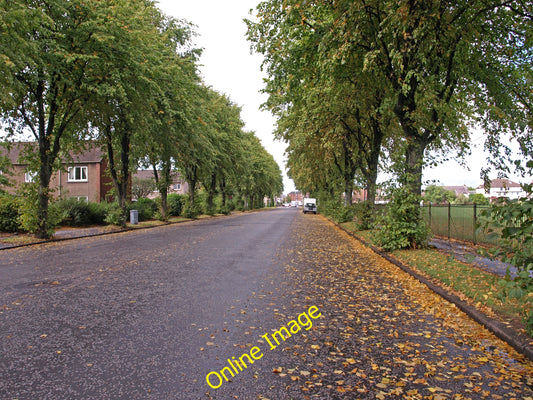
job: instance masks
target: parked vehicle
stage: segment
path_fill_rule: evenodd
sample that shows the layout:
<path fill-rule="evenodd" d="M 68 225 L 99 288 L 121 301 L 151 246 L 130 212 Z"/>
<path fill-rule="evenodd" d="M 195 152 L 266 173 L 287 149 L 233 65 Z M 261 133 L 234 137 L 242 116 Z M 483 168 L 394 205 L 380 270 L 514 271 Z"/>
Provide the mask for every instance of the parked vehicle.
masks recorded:
<path fill-rule="evenodd" d="M 317 213 L 317 209 L 316 200 L 315 198 L 305 198 L 303 202 L 303 213 L 306 214 L 307 212 L 311 212 L 315 214 Z"/>

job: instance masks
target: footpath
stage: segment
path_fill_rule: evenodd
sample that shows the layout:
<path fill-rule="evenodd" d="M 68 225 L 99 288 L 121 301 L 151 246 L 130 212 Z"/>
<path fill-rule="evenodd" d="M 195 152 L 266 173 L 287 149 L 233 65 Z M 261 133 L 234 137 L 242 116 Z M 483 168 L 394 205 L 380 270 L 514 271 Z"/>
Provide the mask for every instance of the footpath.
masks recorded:
<path fill-rule="evenodd" d="M 471 265 L 500 277 L 505 277 L 507 269 L 509 267 L 511 278 L 513 278 L 517 276 L 516 268 L 503 262 L 486 258 L 479 255 L 473 246 L 467 244 L 459 241 L 445 239 L 438 237 L 434 237 L 430 243 L 431 246 L 433 246 L 460 261 Z"/>
<path fill-rule="evenodd" d="M 287 245 L 289 255 L 285 261 L 290 277 L 288 287 L 292 289 L 289 297 L 275 304 L 281 314 L 290 315 L 292 310 L 284 308 L 293 302 L 300 310 L 312 305 L 318 307 L 323 316 L 306 337 L 306 341 L 290 339 L 283 350 L 285 359 L 280 359 L 275 371 L 287 386 L 288 399 L 433 399 L 533 399 L 533 362 L 476 322 L 453 302 L 447 301 L 418 277 L 414 277 L 409 269 L 400 267 L 394 260 L 388 260 L 343 229 L 337 229 L 322 216 L 304 215 L 296 219 L 292 237 Z M 301 392 L 294 391 L 297 384 Z"/>

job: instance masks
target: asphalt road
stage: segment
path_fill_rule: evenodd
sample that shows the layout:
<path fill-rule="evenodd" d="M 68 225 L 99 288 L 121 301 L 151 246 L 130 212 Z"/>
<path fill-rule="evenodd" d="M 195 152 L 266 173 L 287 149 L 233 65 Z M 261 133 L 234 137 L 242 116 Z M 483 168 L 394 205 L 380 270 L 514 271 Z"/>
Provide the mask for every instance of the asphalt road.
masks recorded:
<path fill-rule="evenodd" d="M 461 318 L 460 329 L 450 325 L 450 311 L 424 292 L 393 268 L 381 265 L 355 241 L 318 216 L 303 214 L 294 209 L 278 209 L 78 240 L 0 251 L 0 399 L 290 399 L 383 398 L 408 393 L 414 400 L 418 394 L 438 399 L 471 392 L 470 399 L 488 392 L 506 398 L 529 398 L 531 365 L 486 332 L 477 333 L 475 324 Z M 285 324 L 293 336 L 277 345 L 273 333 Z M 426 310 L 433 301 L 440 312 Z M 230 380 L 222 379 L 221 370 Z M 206 383 L 208 373 L 212 387 Z"/>

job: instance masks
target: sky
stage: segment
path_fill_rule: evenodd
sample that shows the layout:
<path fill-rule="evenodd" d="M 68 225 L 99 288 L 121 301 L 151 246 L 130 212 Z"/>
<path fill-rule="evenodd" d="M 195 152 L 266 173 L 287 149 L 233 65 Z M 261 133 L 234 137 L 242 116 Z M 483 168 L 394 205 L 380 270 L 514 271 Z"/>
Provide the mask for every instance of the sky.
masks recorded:
<path fill-rule="evenodd" d="M 267 111 L 260 111 L 260 106 L 268 98 L 259 92 L 264 87 L 263 80 L 266 76 L 260 69 L 263 55 L 250 53 L 250 43 L 246 39 L 246 27 L 243 18 L 254 18 L 249 13 L 259 2 L 252 0 L 159 0 L 159 7 L 165 14 L 191 22 L 197 26 L 195 30 L 198 35 L 194 40 L 196 46 L 204 49 L 200 62 L 200 70 L 205 84 L 222 93 L 226 94 L 233 102 L 242 107 L 241 116 L 245 124 L 245 129 L 254 132 L 268 152 L 273 155 L 284 175 L 284 193 L 286 194 L 295 189 L 294 183 L 287 176 L 285 170 L 285 151 L 287 144 L 274 140 L 275 118 Z M 486 155 L 483 151 L 483 135 L 479 132 L 473 134 L 472 147 L 472 155 L 466 158 L 467 168 L 462 167 L 457 161 L 451 160 L 435 168 L 425 170 L 423 179 L 443 185 L 466 185 L 474 188 L 481 184 L 480 173 L 482 166 L 486 164 Z M 521 182 L 518 177 L 510 176 L 514 181 Z"/>
<path fill-rule="evenodd" d="M 250 53 L 250 43 L 246 39 L 246 25 L 242 19 L 251 17 L 248 12 L 258 3 L 248 0 L 161 0 L 158 7 L 166 14 L 176 18 L 184 19 L 196 25 L 195 31 L 198 35 L 194 40 L 197 47 L 203 48 L 200 70 L 205 84 L 222 93 L 226 94 L 231 100 L 242 108 L 241 116 L 245 124 L 245 130 L 254 132 L 268 152 L 273 155 L 284 175 L 284 194 L 296 189 L 285 173 L 285 153 L 286 143 L 274 140 L 275 118 L 267 111 L 260 111 L 261 104 L 268 98 L 260 92 L 263 87 L 263 78 L 267 76 L 261 72 L 262 55 Z"/>

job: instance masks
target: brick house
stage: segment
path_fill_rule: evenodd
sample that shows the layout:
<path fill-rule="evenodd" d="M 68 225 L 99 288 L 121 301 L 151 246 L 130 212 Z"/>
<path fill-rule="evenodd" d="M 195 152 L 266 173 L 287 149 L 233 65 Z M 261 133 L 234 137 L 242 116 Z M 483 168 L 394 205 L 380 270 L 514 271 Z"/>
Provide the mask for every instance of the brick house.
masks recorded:
<path fill-rule="evenodd" d="M 110 193 L 113 186 L 112 181 L 107 172 L 107 160 L 106 153 L 94 143 L 88 142 L 86 149 L 78 154 L 70 153 L 71 160 L 62 162 L 63 167 L 61 171 L 53 172 L 50 183 L 50 188 L 54 190 L 57 197 L 82 199 L 93 202 L 100 202 L 113 199 Z M 28 165 L 22 159 L 23 153 L 28 151 L 28 147 L 33 148 L 37 151 L 37 142 L 14 142 L 9 150 L 0 146 L 0 154 L 7 157 L 11 163 L 12 167 L 8 176 L 11 186 L 4 188 L 8 193 L 14 193 L 23 185 L 34 181 L 37 172 L 28 170 Z"/>
<path fill-rule="evenodd" d="M 366 189 L 357 189 L 353 191 L 352 198 L 352 202 L 355 203 L 367 201 L 368 195 L 368 193 Z M 377 187 L 376 192 L 375 204 L 385 204 L 389 202 L 386 198 L 385 194 L 382 189 L 378 188 Z M 344 198 L 344 193 L 343 195 L 343 200 Z"/>
<path fill-rule="evenodd" d="M 303 201 L 304 195 L 299 191 L 293 191 L 286 195 L 291 197 L 291 201 Z"/>
<path fill-rule="evenodd" d="M 183 177 L 177 172 L 173 172 L 171 176 L 172 178 L 172 182 L 168 190 L 168 194 L 188 194 L 189 185 Z M 138 170 L 133 174 L 133 179 L 147 180 L 149 179 L 155 181 L 153 170 L 149 169 L 150 170 Z M 159 191 L 155 190 L 147 197 L 151 198 L 155 198 L 159 196 Z"/>

